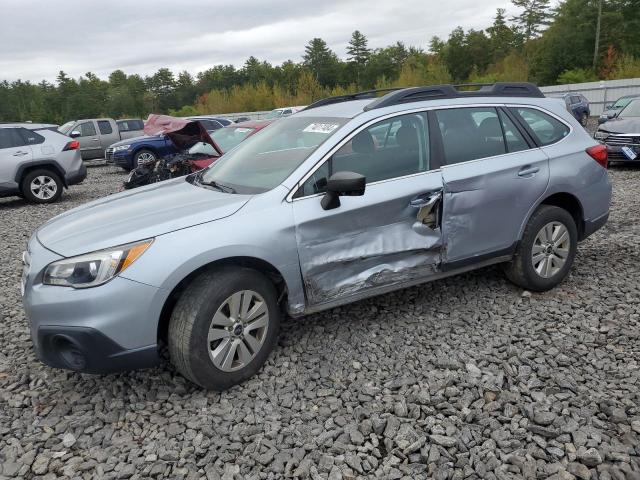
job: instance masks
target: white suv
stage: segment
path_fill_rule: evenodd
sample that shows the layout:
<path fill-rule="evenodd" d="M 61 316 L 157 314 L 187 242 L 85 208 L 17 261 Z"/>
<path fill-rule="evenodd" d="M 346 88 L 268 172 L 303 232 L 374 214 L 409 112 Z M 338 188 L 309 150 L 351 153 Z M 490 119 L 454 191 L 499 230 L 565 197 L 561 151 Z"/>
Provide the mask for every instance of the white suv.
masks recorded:
<path fill-rule="evenodd" d="M 53 203 L 61 197 L 63 188 L 79 183 L 86 178 L 87 172 L 80 155 L 79 142 L 47 127 L 27 123 L 25 124 L 0 124 L 0 197 L 18 195 L 33 203 Z"/>

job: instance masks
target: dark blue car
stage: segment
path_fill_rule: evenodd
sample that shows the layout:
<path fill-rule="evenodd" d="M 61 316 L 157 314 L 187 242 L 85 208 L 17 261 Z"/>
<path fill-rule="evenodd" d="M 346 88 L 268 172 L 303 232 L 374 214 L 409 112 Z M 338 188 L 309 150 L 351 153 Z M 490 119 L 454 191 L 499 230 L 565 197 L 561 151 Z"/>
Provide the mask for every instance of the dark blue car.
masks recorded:
<path fill-rule="evenodd" d="M 587 125 L 590 114 L 590 107 L 589 102 L 584 95 L 573 92 L 568 92 L 563 94 L 554 94 L 549 96 L 553 97 L 562 98 L 564 101 L 567 109 L 585 128 Z"/>
<path fill-rule="evenodd" d="M 106 149 L 105 156 L 107 163 L 116 165 L 128 171 L 136 167 L 140 161 L 147 162 L 154 161 L 165 156 L 178 153 L 178 151 L 172 142 L 162 134 L 155 136 L 144 136 L 136 137 L 120 141 L 113 144 Z M 196 120 L 200 122 L 206 130 L 210 132 L 216 130 L 232 123 L 230 120 L 217 117 L 189 117 L 188 120 Z"/>

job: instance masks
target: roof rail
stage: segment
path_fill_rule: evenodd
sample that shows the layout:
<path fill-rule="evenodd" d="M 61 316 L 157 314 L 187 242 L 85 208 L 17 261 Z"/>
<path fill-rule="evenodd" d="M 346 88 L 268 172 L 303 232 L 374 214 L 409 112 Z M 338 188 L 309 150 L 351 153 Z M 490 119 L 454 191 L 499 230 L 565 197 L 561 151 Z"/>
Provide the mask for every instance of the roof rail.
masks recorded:
<path fill-rule="evenodd" d="M 368 90 L 355 93 L 325 98 L 312 103 L 302 110 L 307 110 L 327 105 L 349 101 L 372 98 L 376 98 L 376 94 L 386 92 L 401 90 L 401 88 L 388 88 Z"/>
<path fill-rule="evenodd" d="M 502 96 L 513 97 L 534 97 L 541 98 L 545 96 L 536 85 L 526 82 L 498 82 L 491 84 L 468 84 L 450 85 L 452 84 L 418 87 L 404 88 L 387 94 L 375 100 L 364 107 L 365 111 L 394 105 L 419 101 L 445 99 L 451 98 L 484 97 Z M 470 87 L 480 87 L 475 90 L 459 90 Z"/>

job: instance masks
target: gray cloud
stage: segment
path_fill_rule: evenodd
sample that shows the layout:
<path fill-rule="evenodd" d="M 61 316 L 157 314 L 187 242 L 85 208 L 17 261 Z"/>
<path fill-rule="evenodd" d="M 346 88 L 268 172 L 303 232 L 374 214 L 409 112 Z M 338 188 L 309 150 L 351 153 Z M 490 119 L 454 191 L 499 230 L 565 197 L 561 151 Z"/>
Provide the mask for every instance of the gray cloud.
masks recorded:
<path fill-rule="evenodd" d="M 100 1 L 2 0 L 2 15 L 0 19 L 0 79 L 54 80 L 59 69 L 76 78 L 89 70 L 104 78 L 117 67 L 129 73 L 149 74 L 163 67 L 195 73 L 217 64 L 233 64 L 240 67 L 250 55 L 278 64 L 288 59 L 300 61 L 306 43 L 313 37 L 322 37 L 339 56 L 344 57 L 347 43 L 353 30 L 358 29 L 368 37 L 370 47 L 375 48 L 402 41 L 406 44 L 426 48 L 432 35 L 444 37 L 458 25 L 467 28 L 487 28 L 498 7 L 510 9 L 508 0 L 454 0 L 447 2 L 428 0 L 351 0 L 347 1 L 333 0 L 241 0 L 231 1 L 209 0 L 183 0 L 170 2 L 165 0 L 108 0 Z"/>

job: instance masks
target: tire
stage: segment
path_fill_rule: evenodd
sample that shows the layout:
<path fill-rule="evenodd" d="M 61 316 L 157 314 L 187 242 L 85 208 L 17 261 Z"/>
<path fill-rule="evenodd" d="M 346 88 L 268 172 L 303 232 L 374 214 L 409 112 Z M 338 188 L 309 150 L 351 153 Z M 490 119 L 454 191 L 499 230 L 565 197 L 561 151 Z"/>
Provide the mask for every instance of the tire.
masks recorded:
<path fill-rule="evenodd" d="M 154 162 L 158 159 L 157 155 L 154 151 L 147 149 L 141 149 L 134 155 L 133 160 L 133 168 L 136 168 L 139 164 L 140 159 L 142 159 L 150 162 Z"/>
<path fill-rule="evenodd" d="M 21 182 L 21 192 L 25 199 L 32 203 L 43 204 L 54 203 L 61 197 L 64 185 L 59 175 L 51 169 L 37 169 L 29 172 L 24 176 Z"/>
<path fill-rule="evenodd" d="M 541 292 L 549 290 L 562 282 L 569 272 L 574 260 L 577 248 L 578 233 L 574 218 L 565 210 L 556 206 L 542 205 L 534 213 L 527 224 L 521 241 L 511 262 L 505 264 L 505 274 L 513 283 L 528 290 Z M 568 235 L 568 240 L 559 242 L 564 235 L 562 226 Z M 556 242 L 545 241 L 545 237 L 556 237 Z M 547 228 L 551 227 L 546 236 L 542 229 Z M 536 260 L 534 260 L 534 246 L 536 251 Z"/>
<path fill-rule="evenodd" d="M 194 383 L 206 389 L 223 390 L 247 380 L 259 371 L 277 342 L 281 314 L 278 306 L 276 289 L 268 279 L 257 271 L 241 267 L 226 267 L 198 275 L 186 288 L 177 302 L 170 319 L 168 335 L 168 343 L 171 362 L 181 374 Z M 247 300 L 248 312 L 260 312 L 250 321 L 243 321 L 232 313 L 233 298 L 237 299 L 240 306 Z M 267 327 L 250 329 L 259 324 Z M 234 311 L 242 311 L 242 306 Z M 228 354 L 233 350 L 233 358 Z"/>
<path fill-rule="evenodd" d="M 581 125 L 586 128 L 588 124 L 588 119 L 589 117 L 587 113 L 583 113 L 580 120 Z"/>

